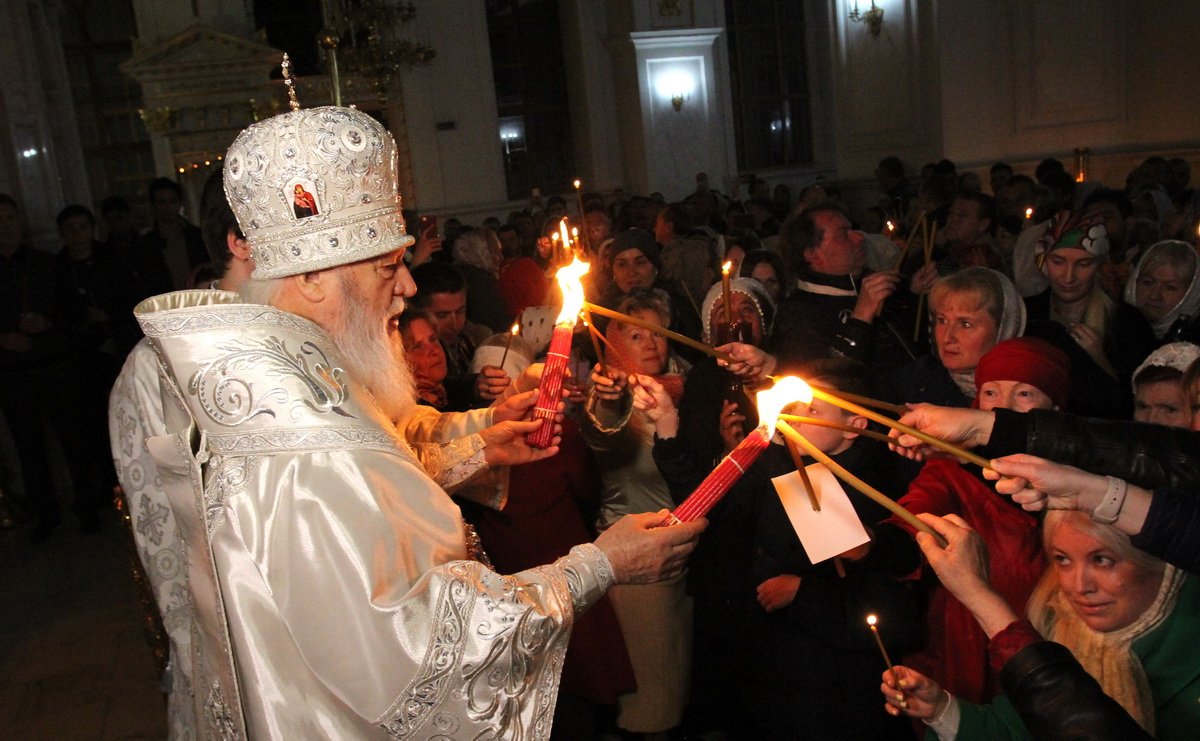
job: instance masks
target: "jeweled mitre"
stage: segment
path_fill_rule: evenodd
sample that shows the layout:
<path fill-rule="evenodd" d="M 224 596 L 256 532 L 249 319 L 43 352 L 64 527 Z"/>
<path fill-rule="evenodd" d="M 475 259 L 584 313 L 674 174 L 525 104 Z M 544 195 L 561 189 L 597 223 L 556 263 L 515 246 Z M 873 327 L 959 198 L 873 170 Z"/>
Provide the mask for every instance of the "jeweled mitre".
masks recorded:
<path fill-rule="evenodd" d="M 224 159 L 224 189 L 229 202 L 254 255 L 256 279 L 276 278 L 334 267 L 375 257 L 415 242 L 406 232 L 397 181 L 397 154 L 393 138 L 385 128 L 365 113 L 343 107 L 319 107 L 288 112 L 251 125 L 237 136 Z"/>

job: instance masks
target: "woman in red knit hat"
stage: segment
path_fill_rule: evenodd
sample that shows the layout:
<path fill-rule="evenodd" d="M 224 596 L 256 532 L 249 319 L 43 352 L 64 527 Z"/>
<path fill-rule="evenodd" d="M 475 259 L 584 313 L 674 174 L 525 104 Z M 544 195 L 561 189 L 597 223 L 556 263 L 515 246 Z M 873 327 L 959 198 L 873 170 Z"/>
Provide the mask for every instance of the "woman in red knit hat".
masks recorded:
<path fill-rule="evenodd" d="M 949 458 L 929 459 L 899 503 L 912 513 L 957 514 L 978 532 L 988 546 L 993 587 L 1014 606 L 1024 606 L 1045 568 L 1037 518 L 995 491 L 978 469 Z M 967 608 L 942 587 L 928 570 L 912 537 L 915 531 L 896 517 L 879 525 L 871 558 L 882 558 L 911 571 L 909 578 L 921 578 L 930 588 L 924 648 L 903 660 L 905 665 L 944 680 L 943 685 L 957 696 L 981 703 L 998 693 L 999 686 L 987 660 L 987 637 Z M 1065 406 L 1070 394 L 1070 363 L 1064 352 L 1036 338 L 1014 338 L 999 343 L 981 358 L 975 371 L 976 405 L 985 410 L 1001 408 L 1024 412 L 1034 409 L 1056 409 Z"/>

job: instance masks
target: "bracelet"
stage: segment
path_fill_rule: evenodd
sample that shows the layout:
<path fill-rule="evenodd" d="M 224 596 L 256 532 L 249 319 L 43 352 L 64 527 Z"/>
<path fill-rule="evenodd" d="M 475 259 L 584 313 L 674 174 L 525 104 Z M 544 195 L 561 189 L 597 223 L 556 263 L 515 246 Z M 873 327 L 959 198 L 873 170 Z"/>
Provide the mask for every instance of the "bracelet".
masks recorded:
<path fill-rule="evenodd" d="M 1101 502 L 1091 513 L 1091 519 L 1102 524 L 1110 525 L 1116 522 L 1125 502 L 1127 490 L 1127 484 L 1124 480 L 1111 476 L 1107 476 L 1108 482 L 1107 490 Z"/>
<path fill-rule="evenodd" d="M 942 691 L 946 698 L 947 702 L 937 716 L 931 719 L 921 719 L 924 724 L 931 726 L 937 726 L 944 720 L 951 707 L 954 703 L 954 698 L 948 690 L 942 687 Z"/>

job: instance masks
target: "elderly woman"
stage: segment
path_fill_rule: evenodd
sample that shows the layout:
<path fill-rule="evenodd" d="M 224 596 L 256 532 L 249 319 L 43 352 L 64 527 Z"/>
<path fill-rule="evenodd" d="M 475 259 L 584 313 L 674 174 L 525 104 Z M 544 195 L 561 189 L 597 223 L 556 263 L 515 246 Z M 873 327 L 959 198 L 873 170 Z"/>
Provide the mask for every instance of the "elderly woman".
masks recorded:
<path fill-rule="evenodd" d="M 1136 307 L 1151 324 L 1156 338 L 1163 342 L 1182 340 L 1194 342 L 1200 339 L 1200 327 L 1196 321 L 1200 314 L 1200 275 L 1197 270 L 1197 250 L 1187 243 L 1175 240 L 1167 240 L 1151 245 L 1134 268 L 1124 288 L 1125 303 Z"/>
<path fill-rule="evenodd" d="M 933 352 L 898 370 L 890 380 L 890 395 L 896 402 L 928 402 L 948 406 L 967 407 L 975 396 L 975 370 L 981 358 L 999 342 L 1021 335 L 1025 327 L 1025 308 L 1011 280 L 997 271 L 982 267 L 970 267 L 939 279 L 928 294 L 932 327 Z"/>
<path fill-rule="evenodd" d="M 1025 603 L 1044 568 L 1035 517 L 995 493 L 977 469 L 965 467 L 951 457 L 928 460 L 899 502 L 912 514 L 958 515 L 979 531 L 990 549 L 997 591 L 1014 603 Z M 984 410 L 1009 409 L 1018 412 L 1058 408 L 1067 402 L 1071 384 L 1070 365 L 1064 353 L 1042 341 L 1031 338 L 1015 338 L 999 343 L 980 360 L 974 376 L 977 389 L 976 407 Z M 955 597 L 935 584 L 929 598 L 927 643 L 910 658 L 911 665 L 923 671 L 939 670 L 953 691 L 974 701 L 982 701 L 996 690 L 996 678 L 987 666 L 986 637 L 976 626 L 969 611 Z M 915 530 L 897 518 L 878 528 L 875 557 L 899 565 L 898 571 L 910 571 L 918 556 L 911 535 Z"/>
<path fill-rule="evenodd" d="M 597 525 L 602 532 L 623 515 L 669 509 L 673 506 L 666 482 L 659 473 L 652 455 L 654 428 L 646 413 L 634 410 L 627 381 L 630 374 L 652 376 L 678 401 L 688 365 L 670 353 L 665 339 L 641 327 L 612 320 L 605 330 L 609 346 L 603 371 L 598 367 L 592 376 L 594 385 L 589 395 L 582 432 L 599 465 L 604 490 Z M 689 684 L 692 607 L 681 578 L 655 584 L 616 587 L 609 592 L 625 635 L 637 683 L 638 691 L 620 696 L 617 724 L 622 730 L 649 735 L 664 734 L 681 722 Z M 617 312 L 665 327 L 671 315 L 666 297 L 654 289 L 635 289 L 616 304 Z"/>
<path fill-rule="evenodd" d="M 984 549 L 960 520 L 930 521 L 951 543 L 944 552 L 926 537 L 922 545 L 945 585 L 967 603 L 992 642 L 998 664 L 1007 659 L 1005 644 L 1023 644 L 1029 629 L 1068 648 L 1109 697 L 1117 701 L 1144 730 L 1158 739 L 1192 739 L 1200 723 L 1200 585 L 1184 572 L 1134 548 L 1126 534 L 1106 523 L 1100 513 L 1055 510 L 1046 514 L 1042 539 L 1051 564 L 1028 605 L 1028 623 L 1020 622 L 1012 608 L 987 585 Z M 896 667 L 896 678 L 884 680 L 884 693 L 893 714 L 904 713 L 924 720 L 940 738 L 1031 738 L 1012 705 L 1002 696 L 987 707 L 959 701 L 930 678 L 906 667 Z M 1078 704 L 1044 711 L 1059 714 L 1075 713 L 1081 725 L 1092 708 Z M 903 682 L 904 692 L 897 692 L 896 681 Z"/>

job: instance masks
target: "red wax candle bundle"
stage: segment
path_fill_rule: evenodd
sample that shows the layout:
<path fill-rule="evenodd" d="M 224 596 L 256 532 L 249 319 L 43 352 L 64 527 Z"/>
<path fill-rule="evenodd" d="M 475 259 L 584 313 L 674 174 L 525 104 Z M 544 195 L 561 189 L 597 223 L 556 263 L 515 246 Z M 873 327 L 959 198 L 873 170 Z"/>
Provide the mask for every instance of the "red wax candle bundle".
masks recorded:
<path fill-rule="evenodd" d="M 564 373 L 571 350 L 574 325 L 555 324 L 539 387 L 539 394 L 533 413 L 533 419 L 542 419 L 545 423 L 527 436 L 526 440 L 530 446 L 542 449 L 550 446 L 557 406 L 560 398 Z"/>
<path fill-rule="evenodd" d="M 581 278 L 589 270 L 589 264 L 575 257 L 572 262 L 557 271 L 556 278 L 563 296 L 563 306 L 557 318 L 539 387 L 539 394 L 533 414 L 533 419 L 541 419 L 545 422 L 525 438 L 531 447 L 543 449 L 550 447 L 553 436 L 554 420 L 560 400 L 564 373 L 566 369 L 575 325 L 584 303 L 584 295 Z"/>
<path fill-rule="evenodd" d="M 808 392 L 808 386 L 795 377 L 784 377 L 777 380 L 773 387 L 757 393 L 756 400 L 760 422 L 759 426 L 749 434 L 728 454 L 683 503 L 678 506 L 663 522 L 663 526 L 697 519 L 706 515 L 727 492 L 753 462 L 766 450 L 775 431 L 776 422 L 781 412 L 788 404 L 804 398 L 803 394 Z"/>
<path fill-rule="evenodd" d="M 747 435 L 717 466 L 692 493 L 662 522 L 663 526 L 696 520 L 706 515 L 768 446 L 773 431 L 760 426 Z"/>

